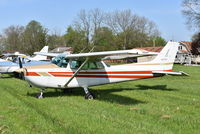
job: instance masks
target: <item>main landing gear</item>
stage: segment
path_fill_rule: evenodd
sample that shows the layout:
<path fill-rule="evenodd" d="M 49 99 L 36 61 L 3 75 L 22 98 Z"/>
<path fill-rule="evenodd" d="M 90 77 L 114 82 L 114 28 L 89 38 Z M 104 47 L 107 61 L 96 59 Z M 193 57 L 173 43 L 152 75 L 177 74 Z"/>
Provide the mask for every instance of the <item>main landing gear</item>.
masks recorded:
<path fill-rule="evenodd" d="M 45 89 L 41 89 L 41 92 L 37 94 L 36 98 L 37 97 L 39 99 L 45 98 L 43 96 L 43 94 Z"/>
<path fill-rule="evenodd" d="M 83 87 L 86 95 L 85 94 L 85 99 L 92 100 L 94 99 L 94 95 L 91 93 L 89 91 L 87 87 Z"/>
<path fill-rule="evenodd" d="M 92 100 L 94 99 L 94 95 L 91 93 L 89 91 L 87 87 L 83 87 L 84 90 L 86 95 L 85 94 L 85 99 Z M 36 95 L 38 96 L 35 96 L 39 99 L 45 98 L 44 97 L 43 95 L 45 90 L 44 88 L 40 90 L 42 91 Z"/>

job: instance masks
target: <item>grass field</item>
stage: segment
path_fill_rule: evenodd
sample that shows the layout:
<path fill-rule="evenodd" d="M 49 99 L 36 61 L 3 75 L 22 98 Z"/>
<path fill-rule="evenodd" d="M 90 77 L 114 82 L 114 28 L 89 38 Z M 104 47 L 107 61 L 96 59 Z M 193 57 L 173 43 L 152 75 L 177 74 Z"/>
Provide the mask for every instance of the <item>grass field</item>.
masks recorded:
<path fill-rule="evenodd" d="M 0 134 L 10 134 L 14 133 L 21 134 L 39 133 L 46 134 L 54 133 L 77 134 L 122 134 L 120 133 L 129 134 L 200 134 L 200 67 L 189 67 L 179 66 L 175 65 L 174 71 L 184 71 L 190 74 L 190 77 L 182 77 L 169 76 L 152 79 L 148 79 L 137 81 L 133 81 L 108 85 L 91 87 L 90 89 L 95 95 L 97 99 L 90 101 L 84 99 L 84 93 L 82 89 L 76 89 L 69 93 L 64 94 L 60 91 L 55 92 L 54 89 L 47 90 L 44 99 L 37 99 L 33 96 L 39 91 L 37 88 L 30 88 L 26 82 L 15 78 L 0 78 Z"/>

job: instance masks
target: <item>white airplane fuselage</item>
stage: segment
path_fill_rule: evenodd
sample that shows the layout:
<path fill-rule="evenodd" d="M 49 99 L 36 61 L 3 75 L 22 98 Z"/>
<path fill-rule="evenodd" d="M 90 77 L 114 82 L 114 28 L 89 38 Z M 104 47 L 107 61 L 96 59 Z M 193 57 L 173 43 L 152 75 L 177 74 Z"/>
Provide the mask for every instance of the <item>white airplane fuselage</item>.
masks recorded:
<path fill-rule="evenodd" d="M 121 65 L 116 65 L 108 67 L 103 63 L 103 64 L 105 68 L 103 69 L 97 69 L 81 70 L 77 75 L 67 86 L 67 87 L 65 85 L 75 72 L 77 70 L 73 69 L 72 70 L 69 66 L 66 68 L 60 68 L 32 69 L 27 69 L 30 71 L 26 73 L 25 79 L 32 85 L 39 87 L 50 88 L 69 88 L 82 87 L 86 87 L 111 83 L 121 82 L 125 81 L 142 79 L 155 77 L 152 72 L 153 71 L 172 71 L 170 67 L 174 64 L 172 63 L 166 63 L 160 64 L 154 63 L 156 64 L 150 63 L 140 63 Z"/>

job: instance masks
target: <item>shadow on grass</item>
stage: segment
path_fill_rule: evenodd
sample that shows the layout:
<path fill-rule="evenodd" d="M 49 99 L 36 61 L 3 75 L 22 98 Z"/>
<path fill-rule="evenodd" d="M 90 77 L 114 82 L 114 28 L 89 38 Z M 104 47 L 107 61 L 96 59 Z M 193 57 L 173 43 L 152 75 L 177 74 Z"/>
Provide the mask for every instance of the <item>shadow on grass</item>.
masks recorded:
<path fill-rule="evenodd" d="M 15 73 L 0 73 L 0 79 L 6 79 L 13 78 L 17 78 Z"/>
<path fill-rule="evenodd" d="M 5 79 L 12 78 L 14 77 L 8 76 L 0 76 L 0 79 Z"/>
<path fill-rule="evenodd" d="M 175 89 L 167 88 L 167 85 L 156 85 L 152 86 L 142 85 L 136 85 L 137 88 L 134 90 L 155 90 L 168 91 L 177 91 L 177 89 Z"/>
<path fill-rule="evenodd" d="M 153 90 L 170 91 L 175 91 L 178 89 L 173 89 L 167 88 L 167 85 L 156 85 L 152 86 L 142 85 L 136 85 L 136 88 L 125 88 L 121 87 L 109 89 L 98 90 L 94 90 L 90 89 L 91 93 L 93 93 L 95 97 L 96 100 L 105 101 L 113 103 L 121 104 L 125 105 L 129 105 L 143 103 L 147 103 L 147 102 L 135 99 L 130 97 L 124 96 L 117 94 L 114 93 L 117 92 L 133 90 Z M 65 89 L 63 93 L 60 89 L 53 91 L 52 89 L 48 90 L 44 93 L 44 97 L 51 97 L 68 96 L 85 96 L 84 92 L 82 88 L 78 88 L 74 89 Z M 36 94 L 28 94 L 31 96 L 36 96 Z"/>
<path fill-rule="evenodd" d="M 90 89 L 91 93 L 94 94 L 96 100 L 105 101 L 118 104 L 126 105 L 130 105 L 142 103 L 146 103 L 146 102 L 135 99 L 125 96 L 114 94 L 112 93 L 117 92 L 119 92 L 123 90 L 133 90 L 131 89 L 112 89 L 98 90 L 94 90 Z M 58 91 L 46 90 L 48 91 L 44 93 L 44 97 L 46 98 L 48 97 L 52 97 L 69 96 L 80 96 L 84 97 L 85 96 L 84 91 L 82 88 L 77 88 L 75 89 L 66 89 L 65 92 L 64 92 L 57 90 Z M 29 94 L 27 95 L 35 97 L 37 95 L 35 94 Z"/>
<path fill-rule="evenodd" d="M 12 74 L 1 74 L 0 72 L 0 79 L 4 79 L 13 78 L 15 76 Z"/>

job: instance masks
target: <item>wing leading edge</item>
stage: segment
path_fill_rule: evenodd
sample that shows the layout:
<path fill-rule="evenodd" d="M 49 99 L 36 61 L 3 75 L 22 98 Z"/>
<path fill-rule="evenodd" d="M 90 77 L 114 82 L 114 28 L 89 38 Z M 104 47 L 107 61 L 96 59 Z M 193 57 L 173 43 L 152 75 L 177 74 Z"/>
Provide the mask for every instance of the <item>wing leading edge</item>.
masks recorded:
<path fill-rule="evenodd" d="M 88 57 L 101 57 L 101 56 L 103 57 L 111 55 L 129 54 L 134 54 L 134 57 L 138 57 L 146 55 L 148 56 L 157 55 L 157 53 L 153 53 L 145 51 L 143 51 L 136 49 L 132 49 L 134 50 L 128 50 L 112 51 L 96 52 L 85 53 L 73 54 L 61 53 L 63 54 L 53 53 L 49 53 L 37 52 L 33 53 L 36 54 L 46 56 L 55 57 L 61 55 L 65 57 L 66 58 L 73 58 Z"/>

